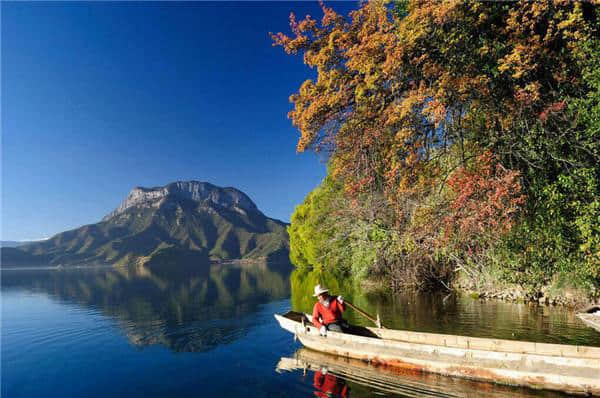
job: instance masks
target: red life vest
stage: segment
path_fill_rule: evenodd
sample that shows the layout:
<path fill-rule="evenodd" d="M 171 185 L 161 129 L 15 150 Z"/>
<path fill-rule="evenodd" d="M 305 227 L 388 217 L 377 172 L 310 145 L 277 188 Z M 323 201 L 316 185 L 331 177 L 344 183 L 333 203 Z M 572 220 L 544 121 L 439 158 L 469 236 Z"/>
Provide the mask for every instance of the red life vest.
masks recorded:
<path fill-rule="evenodd" d="M 326 307 L 318 301 L 315 304 L 313 309 L 312 320 L 314 325 L 319 328 L 323 325 L 327 325 L 333 322 L 338 321 L 342 319 L 342 314 L 345 310 L 345 304 L 340 304 L 337 298 L 329 297 L 329 307 Z"/>

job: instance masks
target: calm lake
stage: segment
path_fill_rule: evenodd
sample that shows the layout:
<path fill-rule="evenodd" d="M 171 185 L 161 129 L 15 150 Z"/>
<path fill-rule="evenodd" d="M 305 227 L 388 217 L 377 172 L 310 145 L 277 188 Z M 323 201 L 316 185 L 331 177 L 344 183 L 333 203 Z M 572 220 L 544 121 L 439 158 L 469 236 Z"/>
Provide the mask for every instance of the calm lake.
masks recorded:
<path fill-rule="evenodd" d="M 2 270 L 1 395 L 7 397 L 125 396 L 129 397 L 186 396 L 326 397 L 329 390 L 338 396 L 422 396 L 557 397 L 561 394 L 505 387 L 422 374 L 393 374 L 376 370 L 363 363 L 354 363 L 302 349 L 292 336 L 278 327 L 272 314 L 291 309 L 306 310 L 312 303 L 307 281 L 292 276 L 293 295 L 290 286 L 291 264 L 256 263 L 220 265 L 200 264 L 171 267 L 102 268 L 61 270 Z M 395 328 L 469 335 L 600 346 L 600 334 L 586 327 L 564 308 L 476 301 L 468 297 L 420 296 L 402 296 L 390 301 L 343 292 L 370 311 L 379 312 L 385 324 Z M 350 320 L 366 324 L 354 314 L 347 313 Z M 360 378 L 353 370 L 360 367 Z"/>

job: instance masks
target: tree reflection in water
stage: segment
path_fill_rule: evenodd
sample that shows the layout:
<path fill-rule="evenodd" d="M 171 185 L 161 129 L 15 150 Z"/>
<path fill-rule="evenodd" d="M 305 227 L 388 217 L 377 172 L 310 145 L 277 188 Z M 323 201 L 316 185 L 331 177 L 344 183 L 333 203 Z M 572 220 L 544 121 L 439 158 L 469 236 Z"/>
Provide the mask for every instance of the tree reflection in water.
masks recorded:
<path fill-rule="evenodd" d="M 380 314 L 382 322 L 388 328 L 395 329 L 490 338 L 508 339 L 550 343 L 599 346 L 600 340 L 596 331 L 587 327 L 575 317 L 575 311 L 566 307 L 539 306 L 534 303 L 514 303 L 495 300 L 475 300 L 467 295 L 453 294 L 442 292 L 425 294 L 409 293 L 394 296 L 389 294 L 365 294 L 364 289 L 323 270 L 310 270 L 298 268 L 291 275 L 291 296 L 292 310 L 311 313 L 315 300 L 312 296 L 314 287 L 317 283 L 327 286 L 332 294 L 340 294 L 359 307 L 372 314 Z M 355 311 L 351 310 L 344 313 L 344 318 L 352 324 L 371 326 L 374 324 Z"/>

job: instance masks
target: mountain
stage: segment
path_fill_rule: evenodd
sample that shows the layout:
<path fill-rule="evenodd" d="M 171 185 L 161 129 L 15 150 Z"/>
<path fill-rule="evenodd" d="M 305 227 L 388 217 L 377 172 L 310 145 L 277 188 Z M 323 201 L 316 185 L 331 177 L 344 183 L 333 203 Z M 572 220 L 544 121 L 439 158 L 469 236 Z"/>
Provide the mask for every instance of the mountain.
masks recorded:
<path fill-rule="evenodd" d="M 30 243 L 17 247 L 1 248 L 2 267 L 29 266 L 63 266 L 113 264 L 120 265 L 158 261 L 201 260 L 224 261 L 238 259 L 287 258 L 289 245 L 285 223 L 265 216 L 246 194 L 234 188 L 221 188 L 205 182 L 188 181 L 171 183 L 163 187 L 145 188 L 135 187 L 117 208 L 97 223 L 60 233 L 44 241 Z"/>

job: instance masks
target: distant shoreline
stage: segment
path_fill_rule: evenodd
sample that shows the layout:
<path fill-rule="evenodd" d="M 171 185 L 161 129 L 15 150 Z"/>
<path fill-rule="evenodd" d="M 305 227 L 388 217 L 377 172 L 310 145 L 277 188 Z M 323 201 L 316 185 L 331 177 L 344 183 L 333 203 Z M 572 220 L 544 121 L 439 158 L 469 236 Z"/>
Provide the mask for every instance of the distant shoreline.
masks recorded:
<path fill-rule="evenodd" d="M 0 271 L 10 271 L 33 270 L 68 270 L 72 269 L 97 268 L 119 268 L 124 266 L 118 265 L 84 265 L 66 266 L 62 266 L 37 266 L 15 267 L 0 267 Z"/>
<path fill-rule="evenodd" d="M 111 265 L 107 264 L 90 264 L 86 265 L 69 265 L 65 266 L 61 265 L 53 266 L 32 266 L 16 267 L 12 266 L 6 267 L 0 267 L 0 271 L 20 271 L 43 270 L 52 270 L 59 271 L 63 270 L 82 269 L 116 268 L 125 268 L 135 266 L 134 264 L 115 264 Z M 266 257 L 259 257 L 261 258 L 243 259 L 217 260 L 210 260 L 207 264 L 214 265 L 241 265 L 269 261 Z M 280 263 L 281 261 L 273 260 L 273 263 Z"/>

